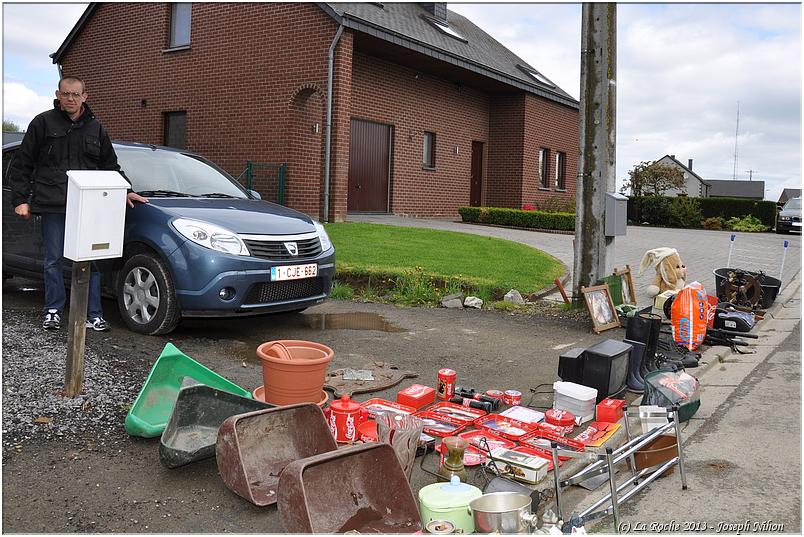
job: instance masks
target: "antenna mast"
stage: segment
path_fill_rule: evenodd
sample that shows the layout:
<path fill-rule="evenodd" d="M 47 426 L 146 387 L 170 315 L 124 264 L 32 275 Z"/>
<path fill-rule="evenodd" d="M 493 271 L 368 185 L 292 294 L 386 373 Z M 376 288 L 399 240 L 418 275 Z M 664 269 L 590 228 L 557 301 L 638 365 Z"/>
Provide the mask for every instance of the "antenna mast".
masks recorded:
<path fill-rule="evenodd" d="M 739 115 L 740 117 L 739 108 L 739 101 L 737 101 L 737 116 L 735 138 L 734 161 L 733 176 L 733 180 L 737 180 L 738 158 L 738 147 L 739 125 Z"/>

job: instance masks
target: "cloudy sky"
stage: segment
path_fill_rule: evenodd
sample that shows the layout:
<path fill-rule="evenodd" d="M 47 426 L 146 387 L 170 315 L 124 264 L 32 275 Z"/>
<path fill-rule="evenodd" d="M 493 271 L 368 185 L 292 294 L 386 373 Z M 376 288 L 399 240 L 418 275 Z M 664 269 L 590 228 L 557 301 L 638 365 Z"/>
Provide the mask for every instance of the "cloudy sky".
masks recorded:
<path fill-rule="evenodd" d="M 766 199 L 777 199 L 783 187 L 801 187 L 801 6 L 797 4 L 742 4 L 618 4 L 617 145 L 617 177 L 619 186 L 635 164 L 673 154 L 684 164 L 692 157 L 694 170 L 705 179 L 729 179 L 733 177 L 737 102 L 740 108 L 737 178 L 747 180 L 752 169 L 754 179 L 766 181 Z M 3 4 L 3 116 L 25 128 L 33 116 L 51 106 L 58 74 L 48 55 L 57 49 L 84 10 L 87 4 Z M 579 97 L 580 4 L 449 4 L 450 9 L 465 15 L 576 98 Z"/>

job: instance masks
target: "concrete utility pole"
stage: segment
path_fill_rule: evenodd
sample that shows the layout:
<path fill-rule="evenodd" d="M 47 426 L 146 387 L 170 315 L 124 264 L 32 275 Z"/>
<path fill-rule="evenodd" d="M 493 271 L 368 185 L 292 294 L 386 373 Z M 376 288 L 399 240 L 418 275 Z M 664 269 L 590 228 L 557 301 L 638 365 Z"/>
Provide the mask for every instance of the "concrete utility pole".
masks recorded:
<path fill-rule="evenodd" d="M 616 180 L 616 3 L 584 3 L 582 9 L 580 122 L 579 131 L 580 145 L 576 201 L 576 223 L 574 247 L 573 297 L 576 302 L 582 301 L 580 287 L 593 285 L 600 277 L 611 273 L 614 254 L 614 237 L 605 237 L 605 214 L 606 192 L 615 192 Z"/>

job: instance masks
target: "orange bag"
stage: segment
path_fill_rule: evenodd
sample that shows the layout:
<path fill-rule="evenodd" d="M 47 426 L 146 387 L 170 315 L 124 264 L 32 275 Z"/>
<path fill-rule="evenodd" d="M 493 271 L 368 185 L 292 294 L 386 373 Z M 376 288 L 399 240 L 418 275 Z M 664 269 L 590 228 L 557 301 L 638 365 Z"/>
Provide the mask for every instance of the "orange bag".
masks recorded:
<path fill-rule="evenodd" d="M 710 305 L 706 291 L 702 284 L 696 281 L 689 284 L 677 293 L 671 307 L 671 319 L 674 342 L 692 351 L 699 347 L 702 343 L 706 334 Z"/>

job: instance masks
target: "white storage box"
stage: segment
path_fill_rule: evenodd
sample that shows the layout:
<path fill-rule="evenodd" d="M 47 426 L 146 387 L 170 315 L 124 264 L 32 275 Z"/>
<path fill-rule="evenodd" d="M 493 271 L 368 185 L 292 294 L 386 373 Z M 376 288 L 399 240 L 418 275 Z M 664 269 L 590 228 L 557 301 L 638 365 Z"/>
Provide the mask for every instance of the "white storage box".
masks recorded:
<path fill-rule="evenodd" d="M 67 170 L 68 183 L 65 225 L 64 257 L 76 261 L 88 261 L 122 256 L 127 190 L 130 184 L 117 172 L 111 171 Z"/>
<path fill-rule="evenodd" d="M 558 381 L 553 384 L 555 394 L 553 408 L 561 410 L 567 410 L 576 416 L 576 423 L 580 424 L 594 419 L 597 394 L 597 389 L 570 382 Z"/>

